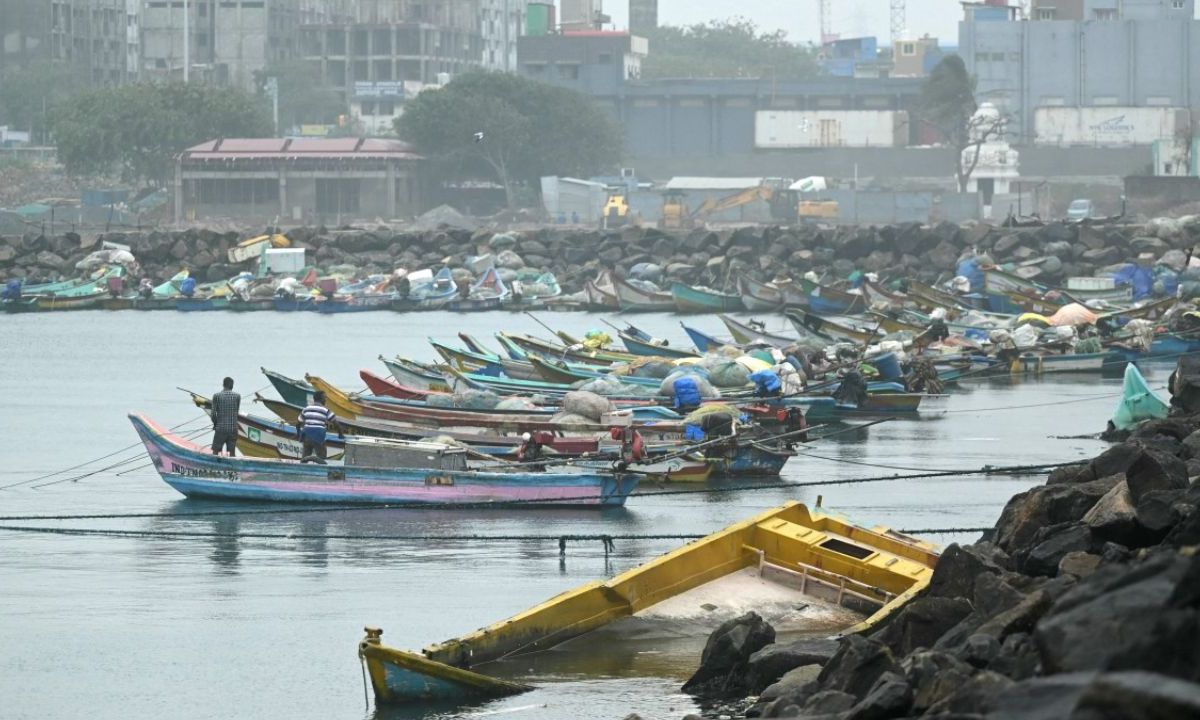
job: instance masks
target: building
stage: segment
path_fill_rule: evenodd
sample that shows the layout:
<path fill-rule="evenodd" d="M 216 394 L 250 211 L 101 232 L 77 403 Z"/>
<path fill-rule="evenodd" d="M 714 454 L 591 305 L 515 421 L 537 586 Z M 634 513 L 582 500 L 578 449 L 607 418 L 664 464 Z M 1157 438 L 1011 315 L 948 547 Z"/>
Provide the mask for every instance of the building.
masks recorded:
<path fill-rule="evenodd" d="M 117 84 L 134 81 L 138 76 L 140 0 L 0 0 L 0 73 L 40 62 L 68 63 L 92 84 Z"/>
<path fill-rule="evenodd" d="M 395 218 L 417 214 L 422 208 L 423 189 L 419 180 L 420 158 L 404 143 L 394 140 L 357 138 L 307 139 L 235 139 L 213 140 L 187 149 L 177 159 L 174 186 L 174 215 L 177 221 L 215 217 L 317 223 L 336 223 L 357 218 Z"/>
<path fill-rule="evenodd" d="M 944 55 L 939 46 L 937 38 L 926 36 L 920 38 L 910 39 L 898 39 L 893 42 L 893 47 L 891 77 L 926 77 Z"/>
<path fill-rule="evenodd" d="M 297 0 L 190 0 L 187 4 L 187 44 L 188 78 L 252 89 L 256 82 L 256 74 L 271 65 L 296 57 L 300 10 Z M 184 5 L 181 1 L 145 0 L 142 15 L 142 65 L 145 76 L 183 79 L 185 59 Z"/>
<path fill-rule="evenodd" d="M 658 27 L 658 0 L 629 0 L 629 32 L 634 35 L 645 36 Z"/>
<path fill-rule="evenodd" d="M 960 51 L 969 72 L 977 78 L 976 98 L 992 103 L 1012 118 L 1010 129 L 1015 143 L 1048 142 L 1079 145 L 1149 144 L 1144 130 L 1131 128 L 1127 120 L 1137 117 L 1164 127 L 1179 110 L 1193 112 L 1200 108 L 1200 21 L 1190 19 L 1194 11 L 1193 0 L 1146 2 L 1120 2 L 1121 15 L 1111 19 L 1010 21 L 981 12 L 1006 7 L 967 5 L 967 17 L 960 25 Z M 1069 6 L 1088 16 L 1113 4 L 1108 0 L 1085 0 L 1080 7 Z M 1037 118 L 1056 123 L 1051 131 L 1037 128 Z M 1061 131 L 1061 127 L 1085 126 L 1081 132 Z M 1034 6 L 1034 10 L 1049 10 L 1049 0 Z M 1068 116 L 1064 109 L 1087 110 Z M 1128 127 L 1131 132 L 1115 132 Z"/>
<path fill-rule="evenodd" d="M 591 95 L 611 94 L 626 82 L 640 77 L 642 60 L 648 52 L 647 40 L 624 31 L 578 30 L 552 34 L 521 37 L 519 45 L 520 72 L 531 78 L 566 87 Z"/>
<path fill-rule="evenodd" d="M 887 74 L 881 67 L 876 37 L 855 37 L 832 40 L 822 46 L 819 62 L 824 74 L 836 77 L 879 77 Z"/>

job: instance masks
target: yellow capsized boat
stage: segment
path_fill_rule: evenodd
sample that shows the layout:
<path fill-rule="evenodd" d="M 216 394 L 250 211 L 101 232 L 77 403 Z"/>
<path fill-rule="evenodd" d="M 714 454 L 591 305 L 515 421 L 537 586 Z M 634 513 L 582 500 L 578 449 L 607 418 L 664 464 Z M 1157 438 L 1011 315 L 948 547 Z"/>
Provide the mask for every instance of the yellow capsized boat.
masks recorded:
<path fill-rule="evenodd" d="M 358 650 L 368 669 L 378 703 L 391 703 L 432 699 L 464 700 L 472 697 L 508 695 L 530 688 L 470 670 L 502 658 L 545 650 L 624 617 L 644 617 L 668 606 L 679 608 L 721 599 L 737 601 L 744 610 L 756 609 L 755 602 L 784 602 L 794 608 L 802 598 L 836 607 L 842 634 L 869 630 L 929 584 L 938 556 L 936 546 L 883 527 L 866 528 L 799 503 L 790 503 L 691 543 L 603 582 L 595 581 L 556 596 L 517 615 L 467 635 L 427 647 L 419 655 L 382 645 L 380 629 L 369 628 Z"/>

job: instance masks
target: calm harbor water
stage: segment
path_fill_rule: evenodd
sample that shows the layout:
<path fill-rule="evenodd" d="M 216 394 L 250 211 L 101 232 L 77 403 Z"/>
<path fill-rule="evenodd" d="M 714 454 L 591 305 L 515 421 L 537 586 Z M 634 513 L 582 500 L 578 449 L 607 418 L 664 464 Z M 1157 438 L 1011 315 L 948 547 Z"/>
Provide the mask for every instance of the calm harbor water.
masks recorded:
<path fill-rule="evenodd" d="M 383 626 L 385 642 L 408 650 L 473 630 L 583 582 L 619 572 L 676 546 L 674 541 L 621 541 L 607 560 L 598 542 L 572 545 L 562 560 L 555 542 L 468 543 L 371 540 L 380 535 L 615 533 L 704 534 L 788 500 L 816 501 L 810 488 L 638 498 L 619 511 L 537 510 L 369 510 L 186 518 L 185 513 L 229 506 L 183 499 L 138 460 L 70 482 L 67 478 L 137 456 L 132 448 L 83 469 L 0 490 L 0 515 L 148 513 L 142 518 L 23 522 L 30 526 L 235 534 L 286 533 L 288 539 L 111 537 L 0 531 L 0 695 L 4 718 L 350 718 L 620 718 L 634 710 L 649 718 L 679 718 L 695 706 L 677 688 L 695 664 L 700 643 L 588 643 L 504 668 L 540 684 L 537 692 L 472 708 L 368 708 L 355 650 L 364 624 Z M 485 338 L 501 328 L 546 335 L 531 318 L 505 313 L 473 315 L 152 313 L 88 311 L 51 316 L 0 316 L 5 359 L 0 394 L 6 442 L 0 456 L 0 486 L 20 483 L 132 446 L 137 439 L 124 414 L 143 411 L 167 426 L 201 419 L 177 386 L 211 394 L 226 374 L 235 377 L 246 410 L 266 415 L 248 402 L 255 389 L 270 393 L 259 366 L 298 376 L 307 371 L 358 389 L 358 368 L 380 370 L 379 353 L 432 359 L 425 337 L 454 341 L 459 330 Z M 795 481 L 876 476 L 896 472 L 892 467 L 927 470 L 1060 461 L 1090 456 L 1104 448 L 1098 440 L 1055 438 L 1098 432 L 1114 408 L 1121 380 L 1087 377 L 980 381 L 968 384 L 945 401 L 945 413 L 918 420 L 898 420 L 821 442 L 785 468 L 785 479 Z M 822 487 L 823 503 L 860 521 L 910 529 L 991 526 L 1007 498 L 1043 479 L 973 476 Z M 683 344 L 677 316 L 639 316 L 638 325 Z M 576 331 L 601 326 L 597 315 L 545 314 L 549 323 Z M 715 317 L 687 321 L 714 332 L 723 330 Z M 1150 368 L 1151 385 L 1162 385 L 1169 369 Z M 937 535 L 934 542 L 970 541 L 974 536 Z"/>

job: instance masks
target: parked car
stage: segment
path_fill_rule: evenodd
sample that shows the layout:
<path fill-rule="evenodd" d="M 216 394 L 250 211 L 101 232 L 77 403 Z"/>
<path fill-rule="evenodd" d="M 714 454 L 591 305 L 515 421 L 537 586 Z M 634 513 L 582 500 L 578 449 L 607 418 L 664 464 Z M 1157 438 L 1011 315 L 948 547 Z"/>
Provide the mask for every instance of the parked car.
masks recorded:
<path fill-rule="evenodd" d="M 1084 198 L 1072 200 L 1068 208 L 1067 217 L 1068 221 L 1080 221 L 1094 217 L 1095 213 L 1095 209 L 1092 200 Z"/>

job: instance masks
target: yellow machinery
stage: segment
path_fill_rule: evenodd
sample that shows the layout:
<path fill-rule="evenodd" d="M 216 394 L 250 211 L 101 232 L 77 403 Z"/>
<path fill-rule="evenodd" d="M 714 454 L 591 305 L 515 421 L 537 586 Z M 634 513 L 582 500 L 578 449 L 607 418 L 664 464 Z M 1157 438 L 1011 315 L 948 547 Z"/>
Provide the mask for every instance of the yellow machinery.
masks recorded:
<path fill-rule="evenodd" d="M 628 222 L 629 208 L 627 200 L 624 194 L 618 193 L 611 193 L 603 209 L 603 224 L 605 228 L 612 228 L 624 226 Z"/>
<path fill-rule="evenodd" d="M 831 201 L 801 200 L 798 206 L 798 214 L 801 221 L 810 220 L 836 219 L 839 215 L 839 205 L 837 201 Z"/>
<path fill-rule="evenodd" d="M 679 191 L 670 190 L 665 193 L 662 210 L 662 216 L 658 226 L 664 229 L 674 229 L 689 228 L 693 226 L 694 222 L 688 211 L 685 199 L 685 194 Z"/>
<path fill-rule="evenodd" d="M 705 221 L 709 216 L 758 201 L 772 202 L 775 197 L 775 189 L 765 185 L 758 185 L 721 198 L 709 198 L 694 211 L 689 212 L 682 192 L 672 190 L 667 192 L 664 197 L 660 227 L 665 229 L 690 228 Z"/>

